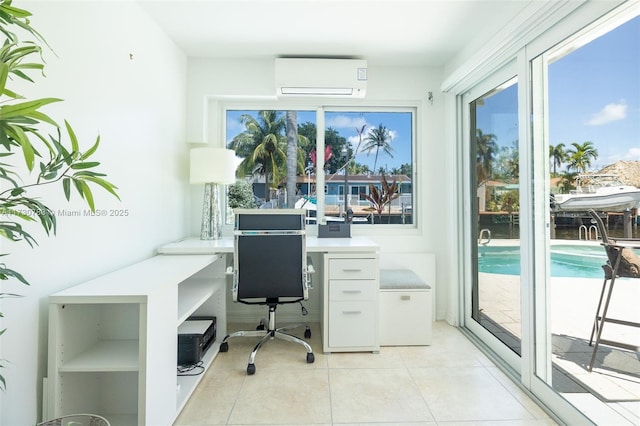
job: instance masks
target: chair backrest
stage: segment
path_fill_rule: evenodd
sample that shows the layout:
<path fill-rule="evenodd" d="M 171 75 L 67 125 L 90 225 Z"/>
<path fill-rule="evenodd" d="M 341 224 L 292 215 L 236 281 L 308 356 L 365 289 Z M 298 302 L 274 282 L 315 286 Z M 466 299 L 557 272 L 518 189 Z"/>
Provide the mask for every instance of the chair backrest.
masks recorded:
<path fill-rule="evenodd" d="M 234 280 L 232 293 L 234 301 L 249 304 L 274 304 L 291 303 L 308 299 L 308 283 L 306 254 L 305 209 L 238 209 L 235 213 L 234 246 Z"/>
<path fill-rule="evenodd" d="M 595 210 L 589 208 L 588 212 L 596 226 L 601 237 L 603 243 L 605 244 L 609 244 L 610 242 L 607 232 L 606 228 L 602 220 Z"/>
<path fill-rule="evenodd" d="M 640 278 L 640 257 L 630 248 L 622 248 L 615 246 L 616 241 L 609 238 L 606 229 L 602 220 L 594 210 L 590 209 L 588 212 L 595 222 L 602 239 L 602 245 L 604 246 L 607 256 L 609 269 L 605 268 L 605 276 L 608 277 L 612 274 L 612 271 L 618 258 L 620 263 L 618 267 L 617 276 L 625 277 Z"/>

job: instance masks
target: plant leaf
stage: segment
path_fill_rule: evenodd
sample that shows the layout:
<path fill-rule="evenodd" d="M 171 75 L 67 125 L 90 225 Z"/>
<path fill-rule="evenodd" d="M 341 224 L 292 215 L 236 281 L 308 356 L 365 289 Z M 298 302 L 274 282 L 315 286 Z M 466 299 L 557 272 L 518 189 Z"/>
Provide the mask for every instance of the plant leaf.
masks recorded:
<path fill-rule="evenodd" d="M 62 182 L 63 186 L 63 188 L 66 200 L 69 201 L 70 199 L 70 192 L 71 178 L 67 177 L 65 177 Z"/>
<path fill-rule="evenodd" d="M 72 151 L 72 155 L 75 159 L 75 157 L 79 152 L 79 146 L 77 137 L 75 133 L 69 123 L 65 119 L 65 126 L 71 142 Z"/>
<path fill-rule="evenodd" d="M 95 212 L 95 208 L 93 196 L 90 187 L 84 181 L 80 181 L 80 185 L 82 189 L 84 196 L 85 199 L 88 205 L 92 212 Z"/>
<path fill-rule="evenodd" d="M 44 98 L 35 100 L 23 102 L 11 105 L 5 105 L 0 107 L 0 116 L 4 121 L 8 118 L 24 115 L 27 115 L 32 112 L 48 104 L 56 102 L 62 101 L 62 99 L 54 98 Z"/>

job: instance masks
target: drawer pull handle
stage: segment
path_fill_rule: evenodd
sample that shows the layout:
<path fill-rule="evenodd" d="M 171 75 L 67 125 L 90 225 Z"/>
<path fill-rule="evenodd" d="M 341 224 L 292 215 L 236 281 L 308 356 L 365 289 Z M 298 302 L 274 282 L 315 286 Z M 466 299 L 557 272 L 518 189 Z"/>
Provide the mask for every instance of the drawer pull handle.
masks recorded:
<path fill-rule="evenodd" d="M 410 300 L 411 298 L 411 296 L 409 295 L 402 295 L 400 299 L 404 301 Z"/>
<path fill-rule="evenodd" d="M 348 315 L 354 315 L 361 314 L 361 311 L 355 310 L 353 311 L 343 311 L 343 314 Z"/>
<path fill-rule="evenodd" d="M 344 267 L 343 272 L 360 272 L 363 270 L 358 268 L 353 268 L 349 269 L 345 268 Z"/>
<path fill-rule="evenodd" d="M 363 292 L 360 290 L 343 290 L 343 293 L 350 294 L 358 294 Z"/>

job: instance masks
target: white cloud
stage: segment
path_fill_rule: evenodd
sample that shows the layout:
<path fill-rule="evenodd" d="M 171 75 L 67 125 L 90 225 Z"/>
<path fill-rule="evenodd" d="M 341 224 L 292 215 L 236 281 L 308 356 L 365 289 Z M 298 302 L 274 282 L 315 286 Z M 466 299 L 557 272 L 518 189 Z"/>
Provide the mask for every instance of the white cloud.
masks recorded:
<path fill-rule="evenodd" d="M 607 104 L 603 109 L 596 113 L 592 115 L 591 119 L 586 122 L 587 125 L 596 126 L 607 124 L 611 122 L 624 119 L 627 115 L 627 105 L 625 101 L 620 101 L 619 103 L 615 103 Z"/>
<path fill-rule="evenodd" d="M 326 126 L 334 129 L 338 129 L 349 128 L 354 130 L 354 133 L 356 128 L 361 129 L 363 125 L 367 124 L 365 119 L 361 117 L 353 118 L 347 116 L 339 115 L 327 121 Z"/>
<path fill-rule="evenodd" d="M 640 161 L 640 147 L 631 147 L 627 152 L 625 159 L 635 161 Z"/>

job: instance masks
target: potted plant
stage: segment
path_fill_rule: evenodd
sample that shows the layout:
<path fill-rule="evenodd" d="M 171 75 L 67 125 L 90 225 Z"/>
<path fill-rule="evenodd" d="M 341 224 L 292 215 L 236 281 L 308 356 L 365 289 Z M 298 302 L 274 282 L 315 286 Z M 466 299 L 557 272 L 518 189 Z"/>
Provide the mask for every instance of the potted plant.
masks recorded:
<path fill-rule="evenodd" d="M 70 199 L 72 191 L 76 191 L 94 213 L 95 209 L 92 187 L 98 186 L 118 198 L 115 185 L 105 179 L 106 175 L 95 170 L 101 164 L 93 159 L 100 142 L 99 135 L 89 148 L 82 148 L 70 124 L 65 120 L 64 125 L 60 125 L 41 110 L 46 106 L 62 100 L 55 98 L 44 98 L 29 100 L 9 88 L 9 84 L 17 80 L 23 80 L 35 84 L 29 73 L 44 70 L 41 44 L 48 47 L 46 41 L 29 23 L 30 12 L 14 7 L 11 0 L 0 0 L 0 32 L 7 38 L 0 48 L 0 178 L 2 185 L 0 191 L 0 236 L 14 242 L 23 241 L 33 247 L 37 242 L 27 228 L 37 222 L 44 229 L 47 235 L 56 235 L 56 215 L 41 199 L 30 196 L 29 190 L 35 187 L 57 183 L 61 184 L 66 200 Z M 0 263 L 0 280 L 15 279 L 28 286 L 28 279 L 19 272 L 10 268 L 4 263 Z M 32 35 L 36 41 L 22 41 L 17 33 Z M 5 390 L 5 378 L 0 374 L 0 388 Z M 19 295 L 0 292 L 0 298 Z M 17 165 L 23 161 L 27 172 L 21 172 L 24 168 Z M 21 156 L 20 160 L 14 159 L 16 155 Z M 0 369 L 4 365 L 0 359 Z"/>

